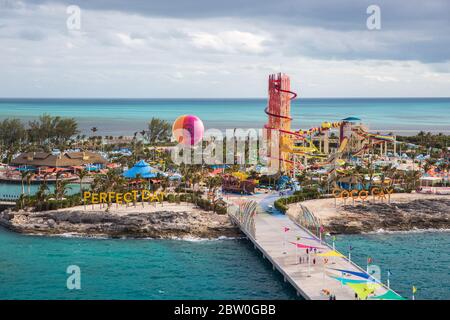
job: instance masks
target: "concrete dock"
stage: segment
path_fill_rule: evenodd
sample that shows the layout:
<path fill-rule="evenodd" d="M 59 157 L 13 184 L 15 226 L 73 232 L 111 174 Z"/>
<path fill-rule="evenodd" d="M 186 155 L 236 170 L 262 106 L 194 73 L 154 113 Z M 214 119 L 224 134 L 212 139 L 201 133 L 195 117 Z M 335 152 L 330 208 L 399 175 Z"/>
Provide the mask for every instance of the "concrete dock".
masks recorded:
<path fill-rule="evenodd" d="M 349 286 L 332 277 L 343 278 L 350 281 L 358 282 L 365 278 L 332 269 L 341 269 L 368 274 L 345 257 L 323 257 L 319 254 L 329 252 L 334 250 L 309 232 L 309 231 L 293 222 L 289 217 L 281 214 L 269 214 L 258 205 L 254 205 L 258 208 L 252 212 L 241 212 L 249 209 L 241 203 L 240 216 L 229 214 L 258 250 L 262 253 L 263 257 L 271 262 L 274 269 L 278 270 L 283 276 L 285 281 L 289 282 L 294 288 L 298 294 L 306 299 L 317 300 L 328 300 L 330 294 L 335 296 L 337 300 L 356 300 L 355 291 Z M 381 295 L 390 290 L 381 283 L 374 285 L 370 285 L 371 295 Z M 308 246 L 318 247 L 315 252 L 309 249 L 309 264 L 306 248 L 298 248 L 293 242 Z M 372 284 L 374 282 L 366 282 Z"/>

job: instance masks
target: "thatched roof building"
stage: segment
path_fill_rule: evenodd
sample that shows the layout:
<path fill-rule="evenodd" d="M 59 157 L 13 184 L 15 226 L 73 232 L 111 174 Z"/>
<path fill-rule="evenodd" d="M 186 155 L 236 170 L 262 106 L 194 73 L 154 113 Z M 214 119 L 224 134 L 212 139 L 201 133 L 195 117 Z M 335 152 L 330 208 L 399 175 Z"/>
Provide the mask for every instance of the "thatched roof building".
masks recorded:
<path fill-rule="evenodd" d="M 50 167 L 63 167 L 80 166 L 88 164 L 96 164 L 105 165 L 109 162 L 99 154 L 94 152 L 84 151 L 86 152 L 72 152 L 62 153 L 55 155 L 51 153 L 41 152 L 29 152 L 23 153 L 18 156 L 11 161 L 11 165 L 20 166 L 32 166 L 39 167 L 43 166 Z"/>

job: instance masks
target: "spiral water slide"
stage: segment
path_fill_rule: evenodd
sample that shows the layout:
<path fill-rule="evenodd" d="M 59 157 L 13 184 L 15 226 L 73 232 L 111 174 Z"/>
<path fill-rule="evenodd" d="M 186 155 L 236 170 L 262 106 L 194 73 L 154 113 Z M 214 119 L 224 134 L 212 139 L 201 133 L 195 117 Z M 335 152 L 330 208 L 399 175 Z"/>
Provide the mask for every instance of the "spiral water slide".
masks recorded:
<path fill-rule="evenodd" d="M 284 151 L 297 154 L 307 155 L 307 153 L 318 152 L 318 150 L 309 139 L 304 136 L 313 132 L 319 131 L 321 127 L 315 127 L 301 133 L 294 131 L 287 130 L 280 128 L 273 128 L 266 125 L 264 127 L 271 130 L 277 130 L 282 133 L 289 134 L 287 135 L 295 136 L 296 139 L 301 140 L 307 141 L 310 147 L 302 147 L 294 146 L 288 150 L 284 150 Z M 280 79 L 274 79 L 270 80 L 274 83 L 274 88 L 279 92 L 287 93 L 291 95 L 290 100 L 294 100 L 297 96 L 297 93 L 292 91 L 288 90 L 281 89 Z M 265 107 L 265 112 L 268 116 L 289 121 L 293 120 L 291 116 L 277 114 L 269 111 L 269 106 Z M 290 163 L 294 163 L 292 161 L 284 159 L 280 160 Z"/>
<path fill-rule="evenodd" d="M 373 145 L 375 145 L 380 144 L 386 142 L 394 142 L 395 140 L 393 136 L 387 135 L 372 134 L 359 128 L 353 130 L 357 135 L 363 138 L 367 141 L 373 140 Z M 366 142 L 360 149 L 353 153 L 353 156 L 358 156 L 362 153 L 370 148 L 370 144 Z"/>

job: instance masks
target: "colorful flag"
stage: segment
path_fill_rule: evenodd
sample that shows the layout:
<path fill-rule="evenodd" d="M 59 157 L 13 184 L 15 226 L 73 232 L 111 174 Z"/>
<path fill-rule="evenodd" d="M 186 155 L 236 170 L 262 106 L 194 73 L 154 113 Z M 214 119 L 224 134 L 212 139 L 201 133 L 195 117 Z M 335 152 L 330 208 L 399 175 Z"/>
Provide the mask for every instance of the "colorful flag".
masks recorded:
<path fill-rule="evenodd" d="M 324 227 L 322 226 L 320 226 L 320 233 L 324 233 Z"/>
<path fill-rule="evenodd" d="M 369 257 L 367 259 L 367 264 L 371 264 L 372 263 L 372 259 L 373 258 Z"/>
<path fill-rule="evenodd" d="M 332 241 L 336 241 L 336 236 L 333 236 L 332 239 Z"/>
<path fill-rule="evenodd" d="M 284 228 L 284 232 L 288 232 L 290 229 L 291 228 L 285 227 Z"/>
<path fill-rule="evenodd" d="M 415 294 L 417 290 L 418 289 L 414 286 L 412 286 L 412 293 Z"/>

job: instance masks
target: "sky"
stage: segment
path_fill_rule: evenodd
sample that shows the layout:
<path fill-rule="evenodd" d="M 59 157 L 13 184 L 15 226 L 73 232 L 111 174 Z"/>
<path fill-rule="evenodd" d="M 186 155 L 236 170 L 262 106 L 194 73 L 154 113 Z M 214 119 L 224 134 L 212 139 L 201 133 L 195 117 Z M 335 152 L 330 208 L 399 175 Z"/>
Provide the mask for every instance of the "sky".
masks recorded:
<path fill-rule="evenodd" d="M 266 97 L 268 74 L 282 72 L 290 75 L 292 88 L 302 97 L 435 97 L 450 96 L 450 2 L 446 0 L 338 0 L 316 0 L 312 1 L 286 0 L 164 0 L 91 0 L 85 1 L 67 0 L 0 0 L 0 97 L 151 98 L 241 98 Z M 380 29 L 370 30 L 366 24 L 374 12 L 366 10 L 372 4 L 380 8 Z M 71 4 L 80 7 L 79 28 L 73 28 L 73 17 L 67 9 Z"/>

